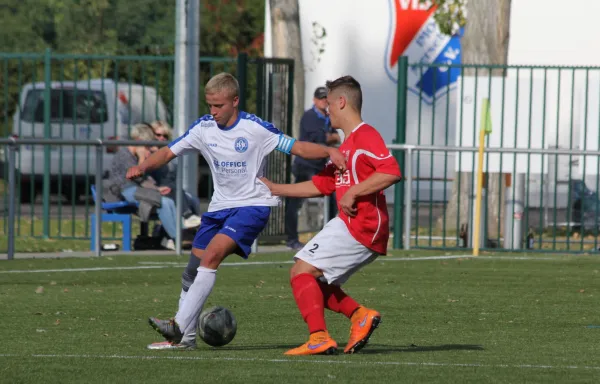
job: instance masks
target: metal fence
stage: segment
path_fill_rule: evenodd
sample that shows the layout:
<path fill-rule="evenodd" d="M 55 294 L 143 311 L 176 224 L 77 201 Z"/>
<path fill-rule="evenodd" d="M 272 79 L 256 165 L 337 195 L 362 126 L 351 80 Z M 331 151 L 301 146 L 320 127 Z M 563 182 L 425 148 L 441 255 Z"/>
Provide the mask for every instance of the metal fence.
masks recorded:
<path fill-rule="evenodd" d="M 481 249 L 538 252 L 594 252 L 598 250 L 600 239 L 600 201 L 596 193 L 588 190 L 582 184 L 572 184 L 569 189 L 570 201 L 565 209 L 557 208 L 557 195 L 541 195 L 534 198 L 554 200 L 555 208 L 542 211 L 534 207 L 534 202 L 526 175 L 522 173 L 521 182 L 510 183 L 501 193 L 511 197 L 504 200 L 505 217 L 498 225 L 501 229 L 497 232 L 490 231 L 487 225 L 489 212 L 484 203 L 481 212 Z M 403 249 L 424 248 L 449 250 L 472 248 L 474 214 L 474 176 L 470 177 L 469 195 L 460 197 L 468 202 L 468 217 L 460 231 L 437 230 L 433 218 L 443 217 L 447 204 L 439 205 L 437 214 L 430 208 L 434 205 L 428 202 L 429 209 L 418 206 L 422 203 L 412 197 L 419 192 L 421 181 L 414 174 L 418 164 L 418 156 L 424 153 L 441 153 L 447 156 L 457 156 L 477 153 L 478 147 L 417 146 L 389 144 L 389 148 L 397 155 L 405 155 L 404 183 L 399 183 L 394 187 L 396 196 L 403 188 L 404 198 L 403 204 L 395 203 L 393 212 L 397 215 L 398 207 L 402 205 L 403 217 L 394 217 L 394 222 L 401 221 L 403 225 L 393 224 L 393 237 L 403 239 Z M 99 185 L 102 181 L 102 169 L 104 153 L 107 146 L 140 145 L 165 145 L 165 142 L 115 141 L 93 140 L 25 139 L 0 139 L 0 145 L 5 145 L 7 158 L 7 186 L 5 195 L 7 212 L 5 231 L 8 241 L 8 254 L 10 259 L 15 251 L 15 239 L 18 235 L 16 157 L 18 148 L 29 145 L 83 146 L 92 148 L 95 155 L 93 184 Z M 520 148 L 486 148 L 486 156 L 511 156 L 515 162 L 526 161 L 528 157 L 539 155 L 543 158 L 578 157 L 597 161 L 600 151 L 562 150 L 547 150 Z M 95 251 L 100 256 L 102 240 L 116 240 L 114 226 L 111 235 L 106 236 L 106 228 L 100 225 L 102 193 L 98 192 L 93 208 L 96 218 Z M 178 222 L 177 252 L 181 253 L 181 223 Z M 489 180 L 484 186 L 483 195 L 487 202 Z M 177 193 L 176 205 L 180 211 L 181 194 Z M 91 227 L 88 214 L 82 220 Z M 178 174 L 178 193 L 181 189 L 181 178 Z"/>
<path fill-rule="evenodd" d="M 597 152 L 600 148 L 600 67 L 570 67 L 439 65 L 410 64 L 403 57 L 399 62 L 397 122 L 397 138 L 392 146 L 404 172 L 413 174 L 408 191 L 404 181 L 395 189 L 393 210 L 394 248 L 405 247 L 452 249 L 470 246 L 473 221 L 473 188 L 476 166 L 474 148 L 479 128 L 489 125 L 492 130 L 486 141 L 484 215 L 484 249 L 504 249 L 505 242 L 514 250 L 524 248 L 553 251 L 590 251 L 598 248 L 600 168 Z M 6 235 L 13 222 L 15 237 L 66 240 L 90 238 L 89 216 L 95 207 L 91 204 L 90 185 L 95 183 L 98 147 L 102 149 L 102 172 L 107 171 L 117 139 L 127 136 L 132 125 L 138 121 L 164 119 L 171 123 L 174 57 L 137 56 L 59 55 L 48 51 L 42 54 L 0 54 L 0 130 L 3 136 L 15 136 L 19 144 L 15 148 L 15 204 L 10 204 L 6 183 L 0 180 L 1 209 L 0 228 Z M 291 133 L 293 60 L 257 59 L 241 55 L 237 58 L 200 58 L 199 91 L 209 77 L 220 71 L 234 72 L 240 81 L 242 95 L 241 107 L 275 123 L 286 133 Z M 277 182 L 290 182 L 289 159 L 275 153 L 269 160 L 271 175 Z M 284 208 L 277 208 L 265 234 L 276 238 L 283 233 Z M 210 174 L 200 158 L 201 172 L 199 196 L 206 199 L 212 194 Z M 51 140 L 65 139 L 74 144 L 94 141 L 87 145 L 39 145 L 38 139 Z M 0 172 L 8 176 L 7 153 L 0 153 Z M 512 230 L 518 223 L 525 233 L 515 237 Z M 411 145 L 411 164 L 406 159 L 408 148 L 394 145 Z M 410 190 L 410 204 L 398 204 Z M 15 222 L 8 219 L 9 208 L 14 209 Z M 117 230 L 113 225 L 110 238 L 117 239 Z M 410 226 L 405 218 L 410 212 Z M 516 203 L 518 212 L 511 211 Z"/>
<path fill-rule="evenodd" d="M 255 110 L 257 115 L 273 124 L 289 136 L 293 136 L 293 107 L 294 61 L 290 59 L 272 59 L 250 59 L 248 68 L 254 68 L 256 76 L 256 101 Z M 270 179 L 278 183 L 289 183 L 291 179 L 291 157 L 279 152 L 273 152 L 268 156 L 266 168 Z M 285 198 L 283 204 L 272 209 L 269 223 L 262 233 L 262 237 L 274 240 L 281 240 L 285 238 Z"/>
<path fill-rule="evenodd" d="M 557 252 L 598 252 L 600 240 L 600 201 L 597 194 L 580 183 L 574 183 L 569 186 L 570 199 L 565 208 L 558 207 L 556 192 L 533 197 L 527 174 L 520 174 L 520 181 L 515 180 L 501 191 L 507 197 L 503 203 L 504 218 L 498 225 L 498 232 L 489 231 L 488 220 L 490 214 L 484 202 L 480 211 L 482 233 L 480 247 L 484 249 L 498 251 Z M 443 217 L 447 204 L 437 205 L 438 212 L 434 213 L 429 202 L 427 208 L 419 207 L 420 202 L 413 197 L 419 190 L 419 178 L 414 176 L 419 154 L 424 153 L 439 153 L 456 156 L 476 153 L 478 148 L 472 147 L 415 146 L 408 145 L 389 145 L 389 149 L 406 154 L 406 162 L 404 190 L 403 229 L 402 235 L 396 229 L 393 235 L 402 238 L 404 249 L 419 248 L 454 250 L 473 247 L 474 199 L 474 175 L 470 180 L 469 194 L 461 197 L 468 202 L 468 215 L 460 231 L 445 231 L 436 226 L 437 219 Z M 526 161 L 527 157 L 538 155 L 544 158 L 577 157 L 597 161 L 600 151 L 519 149 L 501 148 L 486 148 L 486 156 L 498 155 L 511 157 L 517 161 Z M 541 210 L 536 207 L 542 204 L 537 199 L 554 200 L 555 208 Z M 482 194 L 485 203 L 488 199 L 488 184 L 484 184 Z"/>
<path fill-rule="evenodd" d="M 9 261 L 14 257 L 15 249 L 15 242 L 17 222 L 17 185 L 16 168 L 17 164 L 16 153 L 18 148 L 27 145 L 42 145 L 46 147 L 51 145 L 66 146 L 74 146 L 95 147 L 94 185 L 102 185 L 103 175 L 103 163 L 104 151 L 107 146 L 165 146 L 166 142 L 153 142 L 122 140 L 115 140 L 108 143 L 100 139 L 93 140 L 39 139 L 12 139 L 0 139 L 0 145 L 6 145 L 7 173 L 7 179 L 8 183 L 6 187 L 7 218 L 5 223 L 7 238 L 7 252 Z M 102 229 L 102 188 L 97 188 L 94 207 L 95 223 L 95 242 L 94 246 L 97 257 L 101 255 Z M 182 186 L 181 168 L 178 166 L 176 204 L 178 216 L 181 217 Z M 176 252 L 181 254 L 181 220 L 177 220 Z M 89 216 L 86 214 L 85 223 L 89 223 Z"/>
<path fill-rule="evenodd" d="M 477 146 L 478 131 L 486 125 L 493 131 L 486 139 L 485 175 L 486 185 L 483 208 L 486 213 L 487 248 L 500 248 L 504 242 L 505 232 L 506 201 L 519 196 L 523 184 L 525 238 L 538 249 L 580 251 L 596 249 L 597 193 L 600 189 L 598 156 L 594 155 L 600 148 L 600 67 L 409 64 L 405 57 L 399 61 L 398 92 L 398 123 L 395 144 L 414 144 L 412 171 L 412 247 L 450 248 L 464 245 L 472 218 L 472 189 L 476 167 L 476 153 L 462 149 Z M 404 216 L 403 205 L 395 205 L 395 215 Z M 395 238 L 394 246 L 403 247 L 402 238 Z M 404 187 L 396 198 L 404 202 Z M 399 162 L 405 162 L 405 155 L 398 155 Z"/>
<path fill-rule="evenodd" d="M 22 54 L 0 53 L 0 137 L 10 136 L 20 139 L 61 139 L 81 142 L 87 140 L 103 140 L 102 172 L 107 174 L 117 141 L 128 139 L 132 126 L 138 123 L 165 120 L 172 126 L 174 75 L 174 56 L 121 56 L 56 54 L 48 50 L 43 53 Z M 15 167 L 16 187 L 16 236 L 47 239 L 76 240 L 89 239 L 91 229 L 88 218 L 93 209 L 90 188 L 95 179 L 97 150 L 93 146 L 71 145 L 39 145 L 32 142 L 16 147 Z M 291 135 L 292 101 L 290 88 L 293 83 L 293 59 L 252 58 L 242 53 L 236 58 L 200 57 L 199 94 L 209 78 L 219 72 L 227 72 L 237 75 L 240 85 L 240 107 L 272 121 L 283 131 Z M 6 177 L 8 170 L 4 148 L 0 146 L 0 180 L 0 191 L 2 210 L 0 228 L 6 235 L 8 228 L 8 196 L 6 192 Z M 190 191 L 206 201 L 213 193 L 212 181 L 206 160 L 199 155 L 199 186 L 197 191 Z M 274 177 L 290 177 L 289 163 L 274 155 L 268 160 Z M 277 209 L 268 225 L 268 233 L 274 237 L 283 234 L 283 209 Z M 209 113 L 202 97 L 198 105 L 200 114 Z M 112 232 L 116 237 L 114 225 Z"/>

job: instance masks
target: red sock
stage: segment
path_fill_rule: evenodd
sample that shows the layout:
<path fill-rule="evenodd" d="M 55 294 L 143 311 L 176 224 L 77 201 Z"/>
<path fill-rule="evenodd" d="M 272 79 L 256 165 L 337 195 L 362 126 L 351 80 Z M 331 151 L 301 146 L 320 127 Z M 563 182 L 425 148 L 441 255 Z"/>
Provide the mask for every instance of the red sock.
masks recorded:
<path fill-rule="evenodd" d="M 292 277 L 291 284 L 294 297 L 302 316 L 309 328 L 309 332 L 312 333 L 319 331 L 325 331 L 326 327 L 324 315 L 324 303 L 323 294 L 315 278 L 311 274 L 303 273 Z"/>
<path fill-rule="evenodd" d="M 323 294 L 325 307 L 335 312 L 344 314 L 347 318 L 351 318 L 352 315 L 360 306 L 354 299 L 346 294 L 339 286 L 331 285 L 321 281 L 318 281 L 319 285 Z"/>

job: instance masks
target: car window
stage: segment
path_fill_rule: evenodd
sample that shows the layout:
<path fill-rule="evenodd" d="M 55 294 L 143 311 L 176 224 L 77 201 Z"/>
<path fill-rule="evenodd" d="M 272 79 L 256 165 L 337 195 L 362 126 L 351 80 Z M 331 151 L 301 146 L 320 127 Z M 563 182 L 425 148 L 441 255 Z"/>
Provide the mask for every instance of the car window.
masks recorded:
<path fill-rule="evenodd" d="M 108 116 L 106 102 L 103 92 L 97 91 L 74 89 L 52 89 L 50 93 L 50 118 L 52 122 L 63 122 L 68 123 L 72 122 L 94 124 L 104 123 L 108 121 Z M 45 91 L 41 88 L 28 91 L 21 115 L 22 120 L 29 122 L 44 123 L 44 103 Z"/>

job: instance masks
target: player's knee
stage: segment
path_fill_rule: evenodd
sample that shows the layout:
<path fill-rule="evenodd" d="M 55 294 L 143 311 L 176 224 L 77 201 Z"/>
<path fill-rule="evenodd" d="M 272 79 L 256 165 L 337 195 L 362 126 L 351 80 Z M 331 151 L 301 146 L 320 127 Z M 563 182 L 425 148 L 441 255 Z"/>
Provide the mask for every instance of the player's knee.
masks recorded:
<path fill-rule="evenodd" d="M 292 279 L 296 276 L 302 274 L 312 274 L 315 278 L 319 278 L 324 275 L 319 269 L 307 263 L 302 260 L 297 260 L 290 270 L 290 279 Z"/>
<path fill-rule="evenodd" d="M 225 257 L 226 255 L 222 254 L 222 252 L 208 249 L 204 251 L 204 254 L 200 263 L 200 266 L 211 269 L 217 269 Z"/>

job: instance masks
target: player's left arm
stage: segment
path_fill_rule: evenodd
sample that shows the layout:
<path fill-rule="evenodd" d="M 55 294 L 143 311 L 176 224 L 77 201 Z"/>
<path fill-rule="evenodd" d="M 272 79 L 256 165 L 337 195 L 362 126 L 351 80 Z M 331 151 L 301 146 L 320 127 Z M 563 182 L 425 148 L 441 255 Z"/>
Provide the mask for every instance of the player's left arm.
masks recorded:
<path fill-rule="evenodd" d="M 329 158 L 331 161 L 339 170 L 344 171 L 346 170 L 346 160 L 342 153 L 336 147 L 329 147 L 309 142 L 295 141 L 291 149 L 292 154 L 308 160 Z"/>
<path fill-rule="evenodd" d="M 270 135 L 268 142 L 274 144 L 274 149 L 289 155 L 292 154 L 309 160 L 316 159 L 322 159 L 329 158 L 334 165 L 340 170 L 345 171 L 346 167 L 346 159 L 337 148 L 325 146 L 305 141 L 299 141 L 277 130 L 277 135 Z"/>
<path fill-rule="evenodd" d="M 364 196 L 384 190 L 394 184 L 401 180 L 401 176 L 394 174 L 376 172 L 366 179 L 358 184 L 351 186 L 340 200 L 339 204 L 342 210 L 350 217 L 356 217 L 357 209 L 355 206 L 356 200 L 362 196 Z"/>
<path fill-rule="evenodd" d="M 378 192 L 386 189 L 401 180 L 401 176 L 393 174 L 382 173 L 376 172 L 368 178 L 362 182 L 351 187 L 346 193 L 352 195 L 355 199 L 359 197 L 364 196 Z"/>
<path fill-rule="evenodd" d="M 349 217 L 355 217 L 357 210 L 355 206 L 356 200 L 362 196 L 364 196 L 382 191 L 401 180 L 401 174 L 398 163 L 389 151 L 380 135 L 375 131 L 371 131 L 368 137 L 360 139 L 363 146 L 357 152 L 362 152 L 361 156 L 365 156 L 368 164 L 375 172 L 365 180 L 350 187 L 339 202 L 341 208 Z"/>

